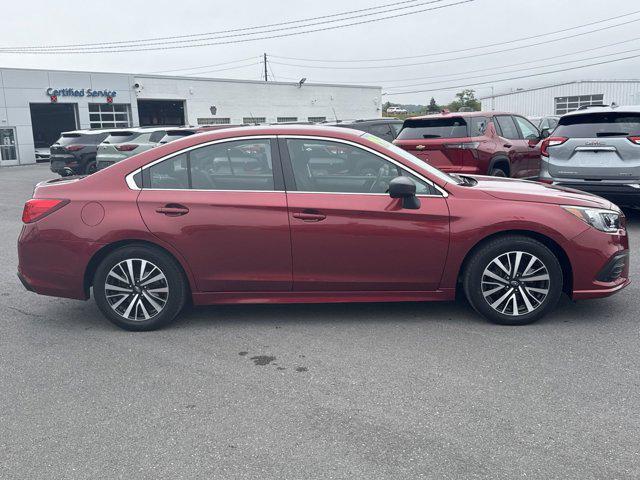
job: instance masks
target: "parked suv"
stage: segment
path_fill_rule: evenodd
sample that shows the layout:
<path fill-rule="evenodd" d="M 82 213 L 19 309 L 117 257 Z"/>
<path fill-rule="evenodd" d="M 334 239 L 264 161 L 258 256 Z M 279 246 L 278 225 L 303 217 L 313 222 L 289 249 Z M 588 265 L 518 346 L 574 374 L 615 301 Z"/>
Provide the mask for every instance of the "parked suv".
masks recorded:
<path fill-rule="evenodd" d="M 640 206 L 640 106 L 629 107 L 606 107 L 590 108 L 569 113 L 561 117 L 553 135 L 543 142 L 542 157 L 541 181 L 583 190 L 605 197 L 622 206 Z"/>
<path fill-rule="evenodd" d="M 97 158 L 97 169 L 100 170 L 124 159 L 152 148 L 159 144 L 168 130 L 174 129 L 176 127 L 148 128 L 141 127 L 112 131 L 102 142 L 98 147 Z"/>
<path fill-rule="evenodd" d="M 97 147 L 109 134 L 110 130 L 78 130 L 62 133 L 60 138 L 50 147 L 50 170 L 63 176 L 75 175 L 90 174 L 96 171 L 96 157 Z"/>
<path fill-rule="evenodd" d="M 402 129 L 394 143 L 424 161 L 446 172 L 451 172 L 521 178 L 534 178 L 538 176 L 540 165 L 540 146 L 543 135 L 531 122 L 524 117 L 508 113 L 490 112 L 475 112 L 451 113 L 444 111 L 438 114 L 406 119 Z"/>
<path fill-rule="evenodd" d="M 404 121 L 393 118 L 377 118 L 375 119 L 361 119 L 353 121 L 342 121 L 333 123 L 325 124 L 328 125 L 359 130 L 369 133 L 385 140 L 391 142 L 396 138 L 402 127 Z"/>

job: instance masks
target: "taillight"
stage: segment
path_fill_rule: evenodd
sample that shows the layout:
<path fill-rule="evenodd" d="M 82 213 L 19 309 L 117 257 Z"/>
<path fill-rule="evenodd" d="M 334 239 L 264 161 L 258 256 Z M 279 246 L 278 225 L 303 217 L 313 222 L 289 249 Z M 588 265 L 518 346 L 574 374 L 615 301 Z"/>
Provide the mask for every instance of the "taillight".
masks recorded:
<path fill-rule="evenodd" d="M 22 221 L 25 223 L 32 223 L 48 215 L 61 208 L 69 202 L 69 200 L 63 199 L 30 199 L 25 203 L 22 216 Z"/>
<path fill-rule="evenodd" d="M 65 147 L 64 148 L 68 151 L 78 151 L 84 148 L 84 145 L 79 145 L 73 144 L 75 145 L 69 145 Z"/>
<path fill-rule="evenodd" d="M 119 144 L 121 145 L 116 145 L 115 148 L 119 151 L 131 151 L 137 148 L 139 146 L 136 144 Z"/>
<path fill-rule="evenodd" d="M 629 141 L 633 142 L 632 143 L 640 145 L 640 136 L 630 136 L 628 137 L 627 137 Z"/>
<path fill-rule="evenodd" d="M 563 144 L 569 139 L 565 137 L 548 137 L 542 142 L 541 147 L 541 155 L 547 157 L 549 156 L 548 147 L 557 146 Z"/>

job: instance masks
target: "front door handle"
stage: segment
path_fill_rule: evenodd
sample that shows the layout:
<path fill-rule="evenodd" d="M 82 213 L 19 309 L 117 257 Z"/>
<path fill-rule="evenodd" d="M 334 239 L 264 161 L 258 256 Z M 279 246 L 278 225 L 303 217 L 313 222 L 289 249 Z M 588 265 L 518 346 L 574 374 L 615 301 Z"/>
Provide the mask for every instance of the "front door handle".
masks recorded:
<path fill-rule="evenodd" d="M 318 213 L 301 212 L 299 213 L 293 213 L 294 218 L 302 220 L 306 222 L 318 222 L 324 220 L 326 217 L 326 215 Z"/>
<path fill-rule="evenodd" d="M 507 148 L 511 148 L 513 145 L 508 143 L 504 143 L 506 144 L 503 144 L 503 147 Z"/>
<path fill-rule="evenodd" d="M 178 204 L 168 204 L 164 206 L 156 209 L 156 212 L 169 216 L 179 216 L 187 214 L 189 210 L 186 206 Z"/>

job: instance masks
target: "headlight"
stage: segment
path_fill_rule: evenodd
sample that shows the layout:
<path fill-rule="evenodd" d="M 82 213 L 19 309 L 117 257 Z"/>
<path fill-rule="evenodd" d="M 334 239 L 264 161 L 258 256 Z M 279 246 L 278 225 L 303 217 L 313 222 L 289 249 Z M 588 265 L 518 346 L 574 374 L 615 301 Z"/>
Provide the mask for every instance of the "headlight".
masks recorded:
<path fill-rule="evenodd" d="M 589 225 L 601 231 L 609 233 L 616 233 L 622 228 L 624 228 L 624 215 L 620 212 L 611 210 L 573 206 L 562 206 L 563 209 L 582 220 Z"/>

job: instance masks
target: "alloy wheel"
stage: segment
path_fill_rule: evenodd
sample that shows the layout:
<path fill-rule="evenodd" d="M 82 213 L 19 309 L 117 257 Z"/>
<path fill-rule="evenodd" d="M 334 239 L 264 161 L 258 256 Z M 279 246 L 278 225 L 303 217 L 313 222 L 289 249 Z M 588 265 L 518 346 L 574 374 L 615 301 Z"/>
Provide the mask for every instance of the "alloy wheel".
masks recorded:
<path fill-rule="evenodd" d="M 131 321 L 146 321 L 158 315 L 164 308 L 167 303 L 169 295 L 169 286 L 166 276 L 158 266 L 148 260 L 137 258 L 130 258 L 117 263 L 107 274 L 105 285 L 105 293 L 108 304 L 119 316 Z"/>
<path fill-rule="evenodd" d="M 492 260 L 483 271 L 481 282 L 481 289 L 483 297 L 490 307 L 500 314 L 512 316 L 519 316 L 528 314 L 536 310 L 543 304 L 549 293 L 550 285 L 550 276 L 546 265 L 537 257 L 530 253 L 522 251 L 511 251 L 500 255 Z"/>

